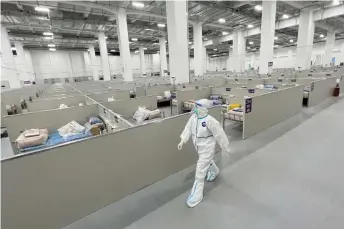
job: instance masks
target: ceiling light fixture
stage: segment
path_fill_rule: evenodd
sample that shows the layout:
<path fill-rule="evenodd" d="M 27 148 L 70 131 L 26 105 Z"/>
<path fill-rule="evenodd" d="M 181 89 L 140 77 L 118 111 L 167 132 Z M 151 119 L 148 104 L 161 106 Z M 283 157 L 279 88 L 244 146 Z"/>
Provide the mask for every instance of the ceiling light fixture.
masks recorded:
<path fill-rule="evenodd" d="M 43 37 L 48 40 L 52 40 L 54 38 L 52 37 Z"/>
<path fill-rule="evenodd" d="M 228 35 L 229 33 L 227 31 L 223 31 L 222 34 L 223 35 Z"/>
<path fill-rule="evenodd" d="M 208 38 L 204 38 L 204 40 L 208 40 Z"/>
<path fill-rule="evenodd" d="M 250 41 L 249 44 L 252 45 L 255 43 L 252 41 Z"/>
<path fill-rule="evenodd" d="M 136 50 L 135 53 L 139 53 L 139 50 Z"/>
<path fill-rule="evenodd" d="M 221 23 L 225 23 L 227 21 L 223 18 L 221 18 L 217 20 L 219 21 L 217 22 Z"/>
<path fill-rule="evenodd" d="M 145 7 L 144 3 L 140 2 L 134 2 L 131 4 L 135 7 L 140 8 L 144 8 Z"/>
<path fill-rule="evenodd" d="M 247 27 L 248 28 L 253 28 L 254 26 L 252 24 L 248 24 Z"/>
<path fill-rule="evenodd" d="M 109 37 L 105 36 L 105 40 L 106 39 Z"/>
<path fill-rule="evenodd" d="M 131 38 L 132 41 L 138 41 L 138 39 L 136 38 Z"/>
<path fill-rule="evenodd" d="M 253 8 L 257 11 L 262 11 L 262 6 L 261 5 L 257 5 Z"/>
<path fill-rule="evenodd" d="M 49 48 L 49 51 L 56 51 L 56 49 L 54 48 Z"/>
<path fill-rule="evenodd" d="M 283 14 L 282 17 L 282 19 L 288 19 L 289 17 L 289 15 L 285 14 Z"/>
<path fill-rule="evenodd" d="M 43 32 L 43 35 L 48 36 L 52 36 L 54 34 L 51 32 Z"/>
<path fill-rule="evenodd" d="M 322 34 L 321 33 L 319 37 L 322 38 L 325 36 Z"/>
<path fill-rule="evenodd" d="M 193 42 L 189 42 L 190 46 L 192 43 Z"/>
<path fill-rule="evenodd" d="M 143 50 L 147 50 L 147 48 L 143 48 Z"/>
<path fill-rule="evenodd" d="M 117 51 L 113 49 L 109 51 L 114 52 Z"/>
<path fill-rule="evenodd" d="M 54 44 L 48 44 L 48 47 L 56 47 L 56 45 Z"/>
<path fill-rule="evenodd" d="M 292 38 L 289 42 L 292 43 L 294 42 Z"/>
<path fill-rule="evenodd" d="M 251 49 L 248 45 L 247 49 Z"/>
<path fill-rule="evenodd" d="M 278 45 L 274 45 L 274 48 L 278 48 L 279 46 Z"/>
<path fill-rule="evenodd" d="M 217 49 L 214 49 L 214 51 L 217 51 Z"/>
<path fill-rule="evenodd" d="M 233 47 L 231 44 L 230 48 L 234 48 Z"/>
<path fill-rule="evenodd" d="M 158 22 L 157 26 L 162 28 L 166 26 L 165 24 L 159 23 Z"/>
<path fill-rule="evenodd" d="M 50 10 L 50 9 L 45 7 L 41 7 L 37 6 L 36 8 L 35 6 L 35 10 L 39 12 L 49 12 Z"/>
<path fill-rule="evenodd" d="M 17 49 L 15 47 L 11 47 L 11 51 L 12 49 L 13 51 Z"/>

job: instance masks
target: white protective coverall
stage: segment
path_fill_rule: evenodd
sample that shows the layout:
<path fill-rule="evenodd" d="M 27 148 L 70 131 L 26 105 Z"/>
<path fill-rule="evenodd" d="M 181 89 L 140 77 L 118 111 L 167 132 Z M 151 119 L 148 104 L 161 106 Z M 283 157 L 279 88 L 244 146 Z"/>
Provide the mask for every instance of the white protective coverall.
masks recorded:
<path fill-rule="evenodd" d="M 192 135 L 193 143 L 199 155 L 196 168 L 195 179 L 190 195 L 187 200 L 187 205 L 190 207 L 195 207 L 203 198 L 203 191 L 205 178 L 209 181 L 213 181 L 219 173 L 219 170 L 213 160 L 215 150 L 216 140 L 225 153 L 229 153 L 229 141 L 220 123 L 214 118 L 208 114 L 208 108 L 212 107 L 212 101 L 205 99 L 201 100 L 197 101 L 194 110 L 194 114 L 190 118 L 186 125 L 184 130 L 181 135 L 181 141 L 178 146 L 179 151 L 181 149 L 183 144 L 187 142 Z"/>

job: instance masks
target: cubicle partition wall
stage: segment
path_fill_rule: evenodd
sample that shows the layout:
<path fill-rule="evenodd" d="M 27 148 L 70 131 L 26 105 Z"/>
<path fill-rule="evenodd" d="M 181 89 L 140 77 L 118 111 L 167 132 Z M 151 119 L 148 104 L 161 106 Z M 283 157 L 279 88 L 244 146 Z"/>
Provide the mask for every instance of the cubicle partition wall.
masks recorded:
<path fill-rule="evenodd" d="M 243 129 L 243 139 L 250 137 L 270 127 L 287 119 L 300 112 L 301 112 L 302 108 L 303 86 L 292 87 L 283 89 L 278 91 L 260 95 L 245 100 L 245 109 Z"/>
<path fill-rule="evenodd" d="M 210 97 L 211 93 L 211 88 L 209 87 L 205 88 L 195 89 L 192 90 L 178 91 L 176 93 L 177 106 L 178 114 L 184 113 L 183 112 L 182 107 L 182 103 L 189 100 L 207 99 Z"/>
<path fill-rule="evenodd" d="M 313 106 L 333 96 L 333 89 L 335 88 L 336 84 L 336 77 L 332 77 L 330 78 L 316 81 L 311 83 L 311 90 L 309 94 L 308 103 L 308 107 Z"/>
<path fill-rule="evenodd" d="M 139 106 L 141 106 L 149 108 L 156 108 L 157 106 L 156 96 L 146 96 L 146 97 L 142 97 L 134 98 L 126 100 L 109 102 L 100 103 L 103 105 L 107 108 L 108 108 L 114 112 L 119 114 L 123 116 L 125 118 L 133 117 L 134 113 L 135 113 Z"/>
<path fill-rule="evenodd" d="M 51 229 L 59 229 L 77 220 L 143 188 L 192 165 L 196 163 L 197 154 L 190 140 L 179 153 L 176 146 L 180 140 L 179 136 L 190 116 L 189 113 L 177 116 L 165 119 L 161 122 L 153 123 L 83 140 L 60 147 L 56 147 L 43 152 L 19 157 L 2 161 L 2 229 L 20 228 Z M 215 117 L 220 117 L 220 108 L 211 111 Z"/>
<path fill-rule="evenodd" d="M 11 116 L 7 116 L 3 117 L 3 125 L 6 126 L 10 140 L 14 142 L 21 132 L 27 129 L 37 129 L 35 128 L 44 129 L 48 129 L 49 133 L 53 132 L 57 129 L 65 125 L 73 120 L 81 124 L 85 122 L 87 117 L 96 115 L 98 111 L 98 104 L 93 105 L 77 107 L 72 107 L 64 109 L 57 109 L 53 110 L 41 111 Z"/>
<path fill-rule="evenodd" d="M 112 97 L 116 100 L 126 100 L 130 99 L 130 91 L 122 91 L 118 90 L 116 91 L 114 90 L 103 93 L 100 93 L 88 94 L 89 97 L 97 101 L 98 102 L 107 102 L 108 100 L 108 98 L 112 98 Z"/>
<path fill-rule="evenodd" d="M 32 102 L 27 102 L 28 111 L 30 112 L 34 112 L 46 110 L 58 109 L 61 104 L 65 104 L 69 107 L 78 106 L 80 103 L 85 104 L 85 96 L 80 94 L 79 95 L 71 97 L 67 97 L 48 99 L 43 99 L 35 100 Z"/>
<path fill-rule="evenodd" d="M 170 91 L 172 90 L 172 86 L 168 85 L 164 86 L 156 86 L 146 87 L 146 96 L 155 95 L 164 95 L 165 90 L 166 91 Z"/>
<path fill-rule="evenodd" d="M 141 97 L 146 96 L 146 91 L 144 86 L 137 86 L 135 89 L 135 93 L 136 97 Z"/>

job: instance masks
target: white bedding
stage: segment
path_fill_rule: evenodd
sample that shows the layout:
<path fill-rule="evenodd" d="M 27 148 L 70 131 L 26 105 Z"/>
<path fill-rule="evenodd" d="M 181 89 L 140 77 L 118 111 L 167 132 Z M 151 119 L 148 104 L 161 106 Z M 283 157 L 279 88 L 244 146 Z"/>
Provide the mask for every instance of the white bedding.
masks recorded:
<path fill-rule="evenodd" d="M 225 114 L 225 118 L 228 119 L 238 121 L 243 121 L 243 112 L 235 111 L 232 110 L 226 113 Z"/>
<path fill-rule="evenodd" d="M 309 92 L 308 91 L 304 91 L 303 94 L 303 98 L 309 98 Z"/>

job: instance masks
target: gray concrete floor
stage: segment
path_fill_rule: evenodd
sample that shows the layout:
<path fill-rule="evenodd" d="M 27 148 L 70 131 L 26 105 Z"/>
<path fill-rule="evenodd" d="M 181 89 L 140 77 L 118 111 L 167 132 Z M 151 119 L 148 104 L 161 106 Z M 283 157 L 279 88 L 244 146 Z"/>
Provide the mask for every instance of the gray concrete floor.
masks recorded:
<path fill-rule="evenodd" d="M 344 109 L 344 99 L 334 104 L 336 99 L 332 99 L 315 107 L 306 109 L 301 113 L 271 128 L 244 141 L 241 140 L 241 127 L 236 123 L 226 122 L 226 129 L 234 155 L 230 158 L 221 158 L 217 155 L 217 160 L 221 168 L 221 175 L 215 182 L 206 184 L 204 201 L 194 209 L 190 209 L 184 204 L 193 183 L 194 165 L 85 217 L 64 228 L 65 229 L 110 229 L 125 228 L 129 229 L 178 228 L 215 228 L 270 229 L 290 228 L 294 229 L 317 228 L 340 229 L 344 224 L 344 156 L 343 152 L 344 121 L 343 117 Z M 319 113 L 323 108 L 328 108 Z"/>

